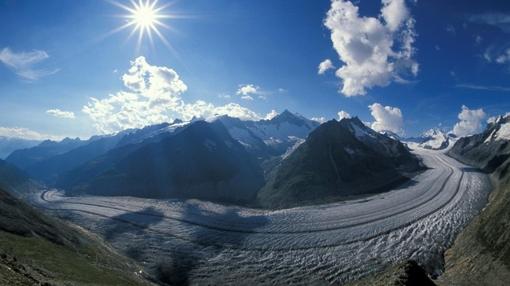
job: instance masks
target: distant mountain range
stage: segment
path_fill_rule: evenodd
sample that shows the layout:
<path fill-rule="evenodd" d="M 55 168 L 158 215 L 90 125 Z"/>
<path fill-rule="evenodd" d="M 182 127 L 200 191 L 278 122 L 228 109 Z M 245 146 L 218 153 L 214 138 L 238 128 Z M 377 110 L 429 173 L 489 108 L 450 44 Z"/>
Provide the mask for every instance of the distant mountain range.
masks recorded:
<path fill-rule="evenodd" d="M 265 187 L 260 191 L 258 197 L 261 204 L 265 207 L 278 208 L 333 201 L 342 197 L 372 193 L 383 191 L 406 180 L 410 174 L 422 168 L 420 162 L 402 143 L 387 136 L 376 132 L 366 126 L 357 118 L 348 119 L 344 118 L 339 122 L 335 120 L 326 122 L 312 132 L 306 141 L 299 146 L 295 151 L 282 161 L 279 167 L 274 171 Z"/>
<path fill-rule="evenodd" d="M 86 170 L 96 170 L 95 165 L 105 164 L 105 168 L 101 171 L 93 174 L 86 172 L 87 176 L 83 176 L 83 171 L 68 173 L 65 179 L 59 182 L 60 186 L 66 188 L 71 193 L 83 193 L 105 195 L 128 195 L 144 197 L 167 198 L 196 198 L 214 201 L 238 203 L 244 203 L 253 201 L 258 190 L 262 185 L 264 181 L 262 172 L 254 157 L 250 155 L 240 143 L 232 138 L 225 127 L 218 121 L 210 123 L 203 121 L 197 121 L 165 138 L 159 141 L 140 145 L 134 150 L 127 152 L 121 152 L 131 148 L 116 149 L 86 166 Z"/>
<path fill-rule="evenodd" d="M 429 130 L 428 130 L 418 137 L 414 137 L 402 139 L 402 141 L 409 142 L 417 143 L 421 147 L 426 149 L 437 150 L 442 150 L 446 149 L 454 144 L 457 139 L 455 135 L 450 132 L 444 131 L 438 128 L 434 128 Z"/>
<path fill-rule="evenodd" d="M 35 140 L 31 140 L 19 138 L 11 137 L 0 136 L 0 159 L 4 159 L 5 158 L 14 151 L 16 150 L 33 147 L 41 143 L 41 141 Z"/>
<path fill-rule="evenodd" d="M 319 127 L 319 123 L 286 110 L 270 120 L 248 121 L 222 116 L 208 122 L 195 119 L 189 122 L 178 121 L 149 126 L 141 129 L 126 130 L 116 134 L 104 136 L 94 136 L 88 140 L 68 139 L 59 142 L 45 141 L 38 146 L 13 152 L 6 160 L 27 172 L 31 176 L 49 185 L 63 189 L 71 194 L 120 195 L 160 198 L 195 198 L 221 202 L 280 207 L 334 200 L 344 196 L 356 195 L 386 190 L 388 186 L 406 180 L 408 173 L 420 169 L 419 162 L 399 141 L 373 131 L 356 118 L 327 122 Z"/>

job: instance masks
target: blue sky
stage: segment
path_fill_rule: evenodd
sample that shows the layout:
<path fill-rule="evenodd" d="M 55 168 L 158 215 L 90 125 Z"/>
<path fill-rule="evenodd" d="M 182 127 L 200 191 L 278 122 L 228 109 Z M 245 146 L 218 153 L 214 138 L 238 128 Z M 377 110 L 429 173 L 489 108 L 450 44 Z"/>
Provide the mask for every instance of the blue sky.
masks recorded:
<path fill-rule="evenodd" d="M 274 109 L 279 112 L 288 109 L 310 117 L 337 118 L 338 111 L 343 110 L 368 122 L 375 121 L 368 106 L 375 103 L 400 109 L 406 135 L 415 135 L 429 128 L 439 126 L 450 129 L 459 121 L 458 117 L 462 104 L 471 109 L 483 109 L 485 118 L 510 111 L 510 59 L 506 58 L 510 42 L 510 4 L 505 1 L 406 1 L 405 5 L 415 23 L 412 61 L 420 65 L 416 76 L 412 72 L 392 73 L 390 82 L 365 88 L 367 94 L 350 96 L 341 93 L 344 79 L 335 76 L 335 69 L 318 75 L 318 64 L 329 58 L 337 69 L 344 65 L 331 39 L 332 29 L 325 26 L 324 22 L 333 3 L 328 0 L 298 0 L 294 1 L 202 0 L 173 1 L 163 12 L 179 17 L 162 20 L 173 29 L 159 29 L 171 45 L 171 49 L 156 37 L 152 45 L 146 37 L 138 48 L 136 35 L 130 38 L 131 28 L 109 35 L 111 31 L 125 23 L 125 19 L 118 16 L 127 12 L 110 2 L 101 0 L 79 1 L 50 0 L 46 1 L 30 1 L 0 0 L 0 51 L 8 49 L 10 56 L 26 53 L 37 58 L 35 62 L 13 67 L 4 61 L 0 68 L 0 128 L 23 128 L 43 134 L 62 136 L 87 136 L 112 129 L 97 130 L 97 124 L 90 115 L 82 111 L 92 97 L 100 100 L 127 88 L 122 78 L 136 58 L 144 56 L 148 65 L 172 69 L 187 88 L 177 91 L 179 98 L 188 103 L 200 100 L 218 107 L 231 103 L 236 103 L 262 116 Z M 381 22 L 381 2 L 360 0 L 351 4 L 359 9 L 359 17 L 372 17 Z M 249 84 L 256 88 L 256 93 L 248 93 L 254 100 L 243 99 L 237 92 L 240 87 Z M 47 112 L 56 109 L 74 114 L 74 118 L 61 114 Z M 397 42 L 400 33 L 391 38 Z M 160 0 L 158 5 L 164 5 L 166 1 Z M 404 80 L 394 80 L 395 75 Z"/>

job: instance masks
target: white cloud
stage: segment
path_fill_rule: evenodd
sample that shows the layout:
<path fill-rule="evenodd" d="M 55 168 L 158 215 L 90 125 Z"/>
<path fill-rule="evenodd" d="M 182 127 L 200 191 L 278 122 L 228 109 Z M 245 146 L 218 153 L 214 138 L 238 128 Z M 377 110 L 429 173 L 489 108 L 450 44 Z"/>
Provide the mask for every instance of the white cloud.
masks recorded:
<path fill-rule="evenodd" d="M 255 100 L 254 99 L 252 96 L 248 95 L 245 95 L 241 96 L 241 99 L 251 101 Z"/>
<path fill-rule="evenodd" d="M 259 87 L 252 84 L 248 84 L 246 85 L 241 85 L 235 94 L 245 96 L 252 94 L 258 94 L 260 89 Z"/>
<path fill-rule="evenodd" d="M 411 16 L 403 0 L 382 0 L 381 17 L 359 17 L 359 9 L 352 2 L 343 0 L 332 0 L 324 25 L 331 30 L 331 39 L 340 59 L 345 64 L 336 71 L 336 76 L 342 80 L 343 85 L 340 92 L 347 96 L 365 95 L 367 90 L 375 86 L 386 86 L 394 80 L 411 72 L 415 77 L 418 71 L 418 65 L 412 58 L 415 50 L 413 46 L 416 35 L 414 31 L 415 20 Z"/>
<path fill-rule="evenodd" d="M 483 39 L 480 35 L 476 35 L 475 38 L 475 42 L 476 44 L 480 44 L 481 43 Z"/>
<path fill-rule="evenodd" d="M 318 69 L 318 74 L 321 75 L 325 73 L 327 71 L 331 69 L 334 69 L 335 67 L 330 59 L 325 59 L 319 64 Z"/>
<path fill-rule="evenodd" d="M 371 128 L 379 132 L 386 131 L 390 131 L 395 133 L 402 136 L 404 132 L 403 127 L 403 117 L 402 113 L 400 109 L 396 107 L 384 106 L 378 103 L 373 104 L 368 106 L 375 121 L 371 124 Z"/>
<path fill-rule="evenodd" d="M 272 118 L 276 117 L 279 113 L 275 110 L 274 109 L 266 115 L 265 118 L 267 120 L 274 119 Z"/>
<path fill-rule="evenodd" d="M 496 123 L 499 117 L 500 116 L 491 116 L 493 117 L 489 117 L 486 122 L 488 123 L 486 124 L 489 124 Z"/>
<path fill-rule="evenodd" d="M 472 135 L 481 131 L 483 119 L 487 116 L 486 115 L 482 108 L 478 109 L 472 110 L 467 107 L 463 104 L 461 112 L 458 115 L 459 122 L 454 125 L 453 132 L 456 136 L 462 137 Z"/>
<path fill-rule="evenodd" d="M 42 77 L 50 75 L 58 72 L 58 69 L 51 70 L 39 69 L 34 69 L 33 66 L 49 58 L 49 55 L 44 51 L 36 50 L 29 52 L 22 52 L 16 53 L 12 51 L 6 47 L 0 51 L 0 61 L 11 69 L 19 76 L 25 79 L 30 80 L 36 80 Z"/>
<path fill-rule="evenodd" d="M 52 116 L 59 118 L 74 119 L 75 117 L 75 116 L 74 112 L 67 111 L 63 111 L 59 109 L 50 109 L 46 111 L 46 113 Z"/>
<path fill-rule="evenodd" d="M 127 90 L 118 92 L 102 99 L 92 98 L 81 110 L 90 117 L 98 131 L 104 133 L 111 133 L 130 128 L 140 128 L 148 125 L 171 121 L 175 118 L 180 118 L 184 120 L 189 120 L 194 117 L 207 118 L 219 115 L 227 115 L 244 119 L 261 119 L 258 114 L 246 108 L 234 103 L 230 103 L 223 106 L 216 106 L 201 100 L 191 103 L 186 103 L 181 96 L 187 89 L 186 85 L 174 70 L 163 66 L 150 65 L 144 57 L 138 57 L 131 64 L 131 68 L 121 77 Z"/>
<path fill-rule="evenodd" d="M 405 4 L 404 0 L 382 0 L 383 6 L 381 10 L 381 13 L 385 21 L 388 28 L 392 31 L 397 31 L 406 20 L 410 17 L 410 13 Z"/>
<path fill-rule="evenodd" d="M 319 117 L 312 117 L 311 120 L 315 121 L 321 124 L 327 121 L 328 120 L 324 117 L 323 116 Z"/>
<path fill-rule="evenodd" d="M 351 115 L 350 114 L 343 110 L 342 110 L 337 113 L 339 120 L 341 120 L 345 118 L 351 118 Z"/>
<path fill-rule="evenodd" d="M 40 133 L 26 128 L 16 127 L 0 127 L 0 137 L 17 138 L 19 138 L 29 140 L 38 140 L 40 141 L 48 139 L 57 140 L 63 139 L 61 138 L 62 137 L 45 134 Z"/>
<path fill-rule="evenodd" d="M 455 87 L 460 88 L 478 90 L 496 91 L 501 92 L 510 92 L 510 87 L 498 86 L 490 86 L 471 84 L 465 83 L 463 84 L 459 84 L 455 85 Z"/>
<path fill-rule="evenodd" d="M 448 25 L 447 25 L 445 29 L 448 33 L 455 34 L 456 32 L 456 30 L 454 26 L 450 24 Z"/>
<path fill-rule="evenodd" d="M 193 118 L 193 117 L 206 119 L 210 119 L 218 116 L 225 115 L 238 118 L 242 120 L 259 120 L 263 118 L 260 115 L 236 103 L 231 103 L 221 106 L 216 106 L 211 103 L 208 103 L 202 100 L 199 100 L 194 103 L 190 104 L 186 104 L 182 106 L 182 110 L 180 112 L 184 120 L 189 120 Z"/>
<path fill-rule="evenodd" d="M 226 93 L 225 93 L 218 94 L 218 97 L 224 99 L 230 99 L 231 97 L 231 95 Z"/>
<path fill-rule="evenodd" d="M 498 64 L 504 64 L 508 62 L 510 62 L 510 48 L 505 51 L 505 52 L 498 56 L 495 60 Z"/>
<path fill-rule="evenodd" d="M 503 31 L 503 32 L 510 33 L 510 14 L 500 13 L 496 12 L 494 13 L 487 13 L 471 15 L 468 19 L 470 22 L 478 24 L 483 24 L 497 27 Z"/>

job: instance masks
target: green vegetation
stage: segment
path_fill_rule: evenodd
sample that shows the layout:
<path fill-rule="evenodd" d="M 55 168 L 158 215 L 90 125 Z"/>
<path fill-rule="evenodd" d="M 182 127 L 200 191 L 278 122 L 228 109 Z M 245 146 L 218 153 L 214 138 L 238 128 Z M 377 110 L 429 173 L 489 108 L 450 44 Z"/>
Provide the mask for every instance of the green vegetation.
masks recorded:
<path fill-rule="evenodd" d="M 136 268 L 122 257 L 99 245 L 90 244 L 74 248 L 56 244 L 40 237 L 25 237 L 1 231 L 0 232 L 0 285 L 23 285 L 41 283 L 83 285 L 89 284 L 98 285 L 144 285 L 143 280 L 135 275 Z"/>

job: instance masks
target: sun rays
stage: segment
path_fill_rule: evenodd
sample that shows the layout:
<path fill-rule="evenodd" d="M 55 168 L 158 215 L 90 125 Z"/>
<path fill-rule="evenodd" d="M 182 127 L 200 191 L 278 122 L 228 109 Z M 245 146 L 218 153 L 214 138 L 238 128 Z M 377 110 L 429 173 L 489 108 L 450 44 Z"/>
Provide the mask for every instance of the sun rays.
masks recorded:
<path fill-rule="evenodd" d="M 139 1 L 131 0 L 129 6 L 115 1 L 111 3 L 121 8 L 128 13 L 120 16 L 125 19 L 126 23 L 111 32 L 114 33 L 130 28 L 132 28 L 129 38 L 130 38 L 137 33 L 137 49 L 139 49 L 144 39 L 147 37 L 152 45 L 154 42 L 154 34 L 168 47 L 171 48 L 170 44 L 161 31 L 161 28 L 170 29 L 172 28 L 164 21 L 166 20 L 180 17 L 172 14 L 164 10 L 169 7 L 171 3 L 168 3 L 164 5 L 158 5 L 158 0 L 137 0 Z"/>

